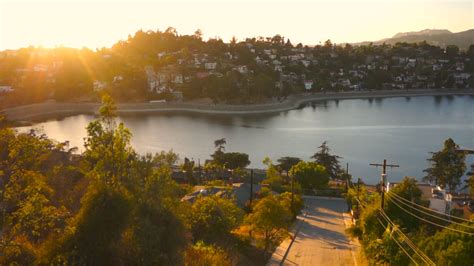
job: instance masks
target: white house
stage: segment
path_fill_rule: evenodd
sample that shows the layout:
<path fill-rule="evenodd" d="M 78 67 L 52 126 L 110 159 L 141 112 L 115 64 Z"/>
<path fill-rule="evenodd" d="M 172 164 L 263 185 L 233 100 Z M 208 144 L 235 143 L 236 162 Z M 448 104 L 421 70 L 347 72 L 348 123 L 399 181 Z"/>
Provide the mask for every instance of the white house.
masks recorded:
<path fill-rule="evenodd" d="M 313 86 L 313 81 L 311 80 L 306 80 L 305 79 L 304 84 L 306 90 L 311 90 Z"/>
<path fill-rule="evenodd" d="M 93 85 L 93 89 L 96 93 L 97 92 L 101 91 L 107 87 L 107 83 L 103 81 L 95 80 L 94 79 Z"/>
<path fill-rule="evenodd" d="M 207 62 L 209 63 L 205 63 L 205 69 L 209 70 L 213 70 L 216 69 L 217 65 L 217 63 L 215 62 Z"/>
<path fill-rule="evenodd" d="M 44 72 L 48 71 L 48 66 L 44 64 L 36 64 L 35 66 L 34 64 L 33 71 L 36 72 Z"/>
<path fill-rule="evenodd" d="M 443 66 L 441 65 L 443 64 L 435 64 L 432 66 L 432 70 L 435 71 L 441 70 Z"/>
<path fill-rule="evenodd" d="M 248 73 L 248 69 L 246 65 L 241 65 L 237 66 L 237 71 L 242 74 L 246 74 Z"/>
<path fill-rule="evenodd" d="M 180 74 L 174 74 L 172 78 L 172 83 L 178 84 L 182 84 L 183 82 L 183 76 Z"/>
<path fill-rule="evenodd" d="M 117 75 L 113 77 L 113 82 L 115 82 L 113 83 L 118 82 L 123 80 L 123 76 L 119 75 Z"/>
<path fill-rule="evenodd" d="M 442 189 L 438 186 L 425 183 L 417 183 L 417 187 L 422 191 L 421 199 L 429 202 L 429 208 L 438 212 L 445 213 L 450 213 L 452 197 L 449 193 Z M 398 184 L 394 182 L 390 183 L 390 181 L 387 185 L 387 192 Z"/>
<path fill-rule="evenodd" d="M 14 91 L 12 87 L 13 86 L 0 86 L 0 93 L 8 93 Z"/>

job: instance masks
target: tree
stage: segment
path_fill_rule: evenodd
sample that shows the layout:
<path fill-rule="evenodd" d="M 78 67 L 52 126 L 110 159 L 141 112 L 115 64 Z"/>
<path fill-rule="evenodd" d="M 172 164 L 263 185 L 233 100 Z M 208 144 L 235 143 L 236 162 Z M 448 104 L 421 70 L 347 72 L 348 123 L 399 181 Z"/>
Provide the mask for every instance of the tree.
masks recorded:
<path fill-rule="evenodd" d="M 51 199 L 53 191 L 46 182 L 45 177 L 37 172 L 31 171 L 19 171 L 11 176 L 10 181 L 5 188 L 4 203 L 11 207 L 11 213 L 7 217 L 8 224 L 4 225 L 6 229 L 8 225 L 11 229 L 10 234 L 15 235 L 25 235 L 31 241 L 36 244 L 40 239 L 45 239 L 47 235 L 62 228 L 65 223 L 65 218 L 69 216 L 68 210 L 63 206 L 59 208 L 51 204 Z"/>
<path fill-rule="evenodd" d="M 249 225 L 251 231 L 258 236 L 257 243 L 259 246 L 263 248 L 264 256 L 265 257 L 270 248 L 275 246 L 288 235 L 288 227 L 291 223 L 292 217 L 290 210 L 284 207 L 276 197 L 270 195 L 259 200 L 253 208 L 253 210 L 245 219 L 245 224 Z"/>
<path fill-rule="evenodd" d="M 280 193 L 284 191 L 283 184 L 283 180 L 280 174 L 270 158 L 266 157 L 263 161 L 263 164 L 267 166 L 266 174 L 266 178 L 262 181 L 262 184 L 268 184 L 273 191 L 278 192 Z"/>
<path fill-rule="evenodd" d="M 240 168 L 244 168 L 250 164 L 249 158 L 248 154 L 244 153 L 236 152 L 224 152 L 225 150 L 226 139 L 222 138 L 215 141 L 214 143 L 216 150 L 211 156 L 215 164 L 220 165 L 226 168 L 231 170 L 235 170 Z"/>
<path fill-rule="evenodd" d="M 230 232 L 240 224 L 243 213 L 232 200 L 219 197 L 220 196 L 201 196 L 192 205 L 188 217 L 188 223 L 195 240 L 202 240 L 207 243 L 211 243 L 215 242 L 224 241 L 230 236 Z"/>
<path fill-rule="evenodd" d="M 167 151 L 169 152 L 163 151 L 159 152 L 161 153 L 156 153 L 153 157 L 153 163 L 159 166 L 166 166 L 171 167 L 177 163 L 179 159 L 179 155 L 172 150 Z"/>
<path fill-rule="evenodd" d="M 128 131 L 123 124 L 116 126 L 114 118 L 115 106 L 110 98 L 104 96 L 104 106 L 100 109 L 101 117 L 89 124 L 85 155 L 87 176 L 90 180 L 79 211 L 71 220 L 69 225 L 60 237 L 52 238 L 47 243 L 44 253 L 40 258 L 40 264 L 102 264 L 106 265 L 119 264 L 173 265 L 182 263 L 182 252 L 186 243 L 184 226 L 179 218 L 185 215 L 179 214 L 181 190 L 171 178 L 171 165 L 177 160 L 177 154 L 165 153 L 152 157 L 151 155 L 137 156 L 131 145 Z"/>
<path fill-rule="evenodd" d="M 232 262 L 227 253 L 222 249 L 213 245 L 206 245 L 204 242 L 200 241 L 195 244 L 187 249 L 185 255 L 185 265 L 200 266 L 209 266 L 232 265 Z"/>
<path fill-rule="evenodd" d="M 329 180 L 329 176 L 324 166 L 314 162 L 308 162 L 302 161 L 297 164 L 290 169 L 290 175 L 294 176 L 296 180 L 300 183 L 303 189 L 321 189 L 327 187 Z"/>
<path fill-rule="evenodd" d="M 250 164 L 249 157 L 249 155 L 245 153 L 235 152 L 226 152 L 228 153 L 224 153 L 221 155 L 216 157 L 215 160 L 219 163 L 223 165 L 228 169 L 234 170 L 240 168 L 244 168 Z"/>
<path fill-rule="evenodd" d="M 291 192 L 285 192 L 277 196 L 278 199 L 282 205 L 283 206 L 292 213 L 293 217 L 295 217 L 299 214 L 302 209 L 304 205 L 304 204 L 303 200 L 300 194 L 293 195 L 293 198 Z"/>
<path fill-rule="evenodd" d="M 214 146 L 216 150 L 213 155 L 210 155 L 213 157 L 217 155 L 222 154 L 225 150 L 226 139 L 225 138 L 221 138 L 214 141 Z"/>
<path fill-rule="evenodd" d="M 424 170 L 427 174 L 423 179 L 430 182 L 434 182 L 435 184 L 439 185 L 443 188 L 449 188 L 449 191 L 454 191 L 459 184 L 460 184 L 460 180 L 466 170 L 465 157 L 465 153 L 458 150 L 459 146 L 450 138 L 445 140 L 443 149 L 440 151 L 432 153 L 432 157 L 427 160 L 431 162 L 431 167 Z"/>
<path fill-rule="evenodd" d="M 452 58 L 458 55 L 459 53 L 459 47 L 455 45 L 447 45 L 445 51 L 446 55 L 451 58 Z"/>
<path fill-rule="evenodd" d="M 438 265 L 470 265 L 474 264 L 474 253 L 472 252 L 474 249 L 474 238 L 468 235 L 452 231 L 453 230 L 444 229 L 439 231 L 434 235 L 423 239 L 420 244 L 426 255 L 433 259 Z M 450 225 L 449 227 L 453 229 L 464 230 L 465 228 L 459 225 Z M 466 222 L 465 225 L 469 225 Z"/>
<path fill-rule="evenodd" d="M 110 187 L 102 183 L 97 183 L 90 187 L 83 200 L 83 205 L 79 213 L 75 218 L 71 226 L 60 239 L 56 239 L 50 243 L 50 248 L 48 254 L 44 259 L 55 264 L 95 264 L 108 265 L 117 263 L 117 243 L 130 218 L 132 208 L 130 195 L 125 190 Z"/>
<path fill-rule="evenodd" d="M 467 188 L 471 196 L 473 196 L 474 194 L 474 173 L 472 173 L 472 175 L 464 181 L 466 182 L 465 188 Z"/>
<path fill-rule="evenodd" d="M 103 104 L 99 111 L 100 115 L 99 119 L 90 123 L 87 128 L 87 136 L 84 143 L 85 149 L 84 156 L 91 170 L 91 175 L 101 179 L 101 181 L 113 186 L 127 185 L 131 186 L 138 185 L 133 183 L 131 179 L 132 162 L 136 159 L 136 154 L 130 144 L 131 134 L 129 130 L 121 123 L 117 126 L 115 121 L 116 113 L 116 107 L 111 97 L 107 95 L 102 98 Z"/>
<path fill-rule="evenodd" d="M 394 203 L 401 205 L 389 197 L 387 200 L 387 204 L 385 210 L 388 215 L 393 218 L 395 222 L 403 228 L 407 228 L 407 230 L 415 230 L 420 226 L 420 221 L 415 217 L 407 213 Z M 423 205 L 421 199 L 422 191 L 418 188 L 416 179 L 409 177 L 405 177 L 402 181 L 392 189 L 391 188 L 390 192 L 417 204 Z"/>
<path fill-rule="evenodd" d="M 184 162 L 182 166 L 182 170 L 185 172 L 188 183 L 192 185 L 196 185 L 197 184 L 197 180 L 195 178 L 193 173 L 194 171 L 194 165 L 195 165 L 194 161 L 189 160 L 187 157 L 185 157 Z"/>
<path fill-rule="evenodd" d="M 277 160 L 279 168 L 286 172 L 288 178 L 288 173 L 291 168 L 295 165 L 301 161 L 301 159 L 296 157 L 287 157 L 289 156 L 280 158 Z"/>
<path fill-rule="evenodd" d="M 324 141 L 320 147 L 319 145 L 320 150 L 311 157 L 311 158 L 315 160 L 315 162 L 325 167 L 330 177 L 334 179 L 335 178 L 340 174 L 341 170 L 340 164 L 339 161 L 342 157 L 335 155 L 330 154 L 330 149 L 327 144 L 327 141 Z"/>

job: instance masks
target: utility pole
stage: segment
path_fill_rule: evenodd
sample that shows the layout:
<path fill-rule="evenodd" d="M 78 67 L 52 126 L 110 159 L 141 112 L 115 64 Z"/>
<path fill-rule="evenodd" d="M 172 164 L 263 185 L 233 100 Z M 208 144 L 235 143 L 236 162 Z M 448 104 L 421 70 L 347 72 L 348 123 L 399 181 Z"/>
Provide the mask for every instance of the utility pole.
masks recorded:
<path fill-rule="evenodd" d="M 384 158 L 383 164 L 371 163 L 370 166 L 375 166 L 377 167 L 382 166 L 383 168 L 381 176 L 381 208 L 383 211 L 384 205 L 384 198 L 385 186 L 386 174 L 386 170 L 387 166 L 392 168 L 396 167 L 400 167 L 399 165 L 391 164 L 387 164 L 387 160 L 385 159 Z"/>
<path fill-rule="evenodd" d="M 349 182 L 352 180 L 349 180 L 349 163 L 346 163 L 346 192 L 350 191 L 349 190 Z"/>
<path fill-rule="evenodd" d="M 293 210 L 294 196 L 294 178 L 292 173 L 291 178 L 291 203 L 290 207 L 291 205 L 291 210 Z"/>
<path fill-rule="evenodd" d="M 198 172 L 199 180 L 199 184 L 202 184 L 202 174 L 201 169 L 200 160 L 198 157 Z"/>
<path fill-rule="evenodd" d="M 251 169 L 250 176 L 250 199 L 249 197 L 250 206 L 252 205 L 253 195 L 253 178 L 254 174 L 253 169 Z"/>
<path fill-rule="evenodd" d="M 357 183 L 357 201 L 359 202 L 360 201 L 359 196 L 360 186 L 361 180 L 362 179 L 358 178 Z"/>

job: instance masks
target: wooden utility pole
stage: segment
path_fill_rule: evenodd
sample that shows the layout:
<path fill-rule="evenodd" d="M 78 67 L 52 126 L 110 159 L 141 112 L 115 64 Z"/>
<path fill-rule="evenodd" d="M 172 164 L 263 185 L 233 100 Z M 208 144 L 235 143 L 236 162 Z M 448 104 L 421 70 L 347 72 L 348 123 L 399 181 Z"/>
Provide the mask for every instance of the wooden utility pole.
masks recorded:
<path fill-rule="evenodd" d="M 250 206 L 252 205 L 253 195 L 253 180 L 254 174 L 253 169 L 251 169 L 250 176 L 250 199 L 249 197 Z"/>
<path fill-rule="evenodd" d="M 294 198 L 294 178 L 292 173 L 291 178 L 291 203 L 290 207 L 291 205 L 291 210 L 293 210 Z"/>
<path fill-rule="evenodd" d="M 346 163 L 346 192 L 350 191 L 349 190 L 349 182 L 351 182 L 351 180 L 349 180 L 349 163 Z"/>
<path fill-rule="evenodd" d="M 360 198 L 359 200 L 359 195 L 361 179 L 359 178 L 358 177 L 357 184 L 357 200 L 359 203 Z"/>
<path fill-rule="evenodd" d="M 391 164 L 387 164 L 387 160 L 385 159 L 384 158 L 383 164 L 372 163 L 368 165 L 379 167 L 377 166 L 382 166 L 383 168 L 381 176 L 381 208 L 383 211 L 384 205 L 384 198 L 385 186 L 386 174 L 386 170 L 387 166 L 392 168 L 396 167 L 400 167 L 399 165 Z"/>

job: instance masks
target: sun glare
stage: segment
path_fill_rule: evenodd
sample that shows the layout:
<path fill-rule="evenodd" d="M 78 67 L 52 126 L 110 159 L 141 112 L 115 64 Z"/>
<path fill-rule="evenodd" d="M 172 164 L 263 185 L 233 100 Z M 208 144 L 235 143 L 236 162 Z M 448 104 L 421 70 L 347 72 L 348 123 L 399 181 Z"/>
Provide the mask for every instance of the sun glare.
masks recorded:
<path fill-rule="evenodd" d="M 472 1 L 351 1 L 347 0 L 333 1 L 292 1 L 176 1 L 111 1 L 107 0 L 91 1 L 42 1 L 26 0 L 18 1 L 0 0 L 0 49 L 24 47 L 31 45 L 49 47 L 61 46 L 98 48 L 111 45 L 140 29 L 148 30 L 165 29 L 169 26 L 175 27 L 182 34 L 191 34 L 197 29 L 202 29 L 205 38 L 219 37 L 227 41 L 235 36 L 239 39 L 257 36 L 272 36 L 278 33 L 289 38 L 296 43 L 317 44 L 330 38 L 335 43 L 374 40 L 390 37 L 397 32 L 404 31 L 420 30 L 428 28 L 445 28 L 455 32 L 465 30 L 473 27 Z"/>

